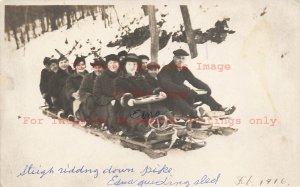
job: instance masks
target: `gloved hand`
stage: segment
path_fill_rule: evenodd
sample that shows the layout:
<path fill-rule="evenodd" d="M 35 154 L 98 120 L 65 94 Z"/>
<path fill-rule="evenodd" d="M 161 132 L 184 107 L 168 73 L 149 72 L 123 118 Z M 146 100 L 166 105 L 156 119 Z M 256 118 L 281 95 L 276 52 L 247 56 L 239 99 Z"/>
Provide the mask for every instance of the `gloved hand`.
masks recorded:
<path fill-rule="evenodd" d="M 110 102 L 112 106 L 114 106 L 116 101 L 117 100 L 111 100 L 111 102 Z"/>
<path fill-rule="evenodd" d="M 166 93 L 162 91 L 158 93 L 160 94 L 159 95 L 162 97 L 167 97 Z"/>
<path fill-rule="evenodd" d="M 162 89 L 158 87 L 159 88 L 155 88 L 152 93 L 156 95 L 157 95 L 164 90 L 162 90 Z"/>
<path fill-rule="evenodd" d="M 134 99 L 129 99 L 127 103 L 129 107 L 130 105 L 130 107 L 134 106 Z"/>
<path fill-rule="evenodd" d="M 45 93 L 42 94 L 43 99 L 45 99 L 47 96 L 47 94 Z"/>
<path fill-rule="evenodd" d="M 120 102 L 123 107 L 128 106 L 129 106 L 128 103 L 129 100 L 132 99 L 133 99 L 133 95 L 130 93 L 127 93 L 123 94 L 123 95 L 120 100 Z"/>

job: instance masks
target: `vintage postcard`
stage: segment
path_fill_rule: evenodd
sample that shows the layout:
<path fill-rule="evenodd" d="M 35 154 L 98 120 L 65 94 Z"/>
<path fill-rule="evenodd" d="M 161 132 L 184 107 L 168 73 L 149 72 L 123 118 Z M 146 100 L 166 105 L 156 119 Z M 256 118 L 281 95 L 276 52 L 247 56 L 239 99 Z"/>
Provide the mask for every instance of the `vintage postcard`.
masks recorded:
<path fill-rule="evenodd" d="M 172 1 L 128 0 L 101 1 L 87 0 L 78 1 L 66 0 L 1 0 L 0 110 L 1 158 L 0 187 L 73 186 L 96 187 L 113 186 L 137 186 L 141 187 L 170 186 L 195 187 L 199 186 L 242 187 L 300 187 L 300 83 L 300 0 L 294 0 L 210 0 L 176 0 Z"/>

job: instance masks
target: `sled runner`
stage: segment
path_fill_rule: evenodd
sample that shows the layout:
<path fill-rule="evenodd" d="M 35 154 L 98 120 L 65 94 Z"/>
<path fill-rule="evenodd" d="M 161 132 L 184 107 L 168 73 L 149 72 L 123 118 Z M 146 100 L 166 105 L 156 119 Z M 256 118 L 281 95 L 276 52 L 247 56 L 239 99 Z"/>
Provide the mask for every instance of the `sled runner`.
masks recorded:
<path fill-rule="evenodd" d="M 204 139 L 208 137 L 213 134 L 216 135 L 222 135 L 227 136 L 237 132 L 238 129 L 233 128 L 229 127 L 223 127 L 214 125 L 206 122 L 206 119 L 211 119 L 211 117 L 204 117 L 201 119 L 193 119 L 185 117 L 179 115 L 175 115 L 175 121 L 179 124 L 186 126 L 187 129 L 190 136 L 195 138 L 198 139 Z M 228 115 L 221 115 L 223 116 L 214 117 L 220 119 L 226 119 L 231 117 Z"/>
<path fill-rule="evenodd" d="M 47 105 L 45 106 L 40 106 L 39 109 L 42 110 L 43 114 L 52 118 L 58 119 L 59 117 L 58 118 L 57 113 L 60 111 L 58 110 L 49 110 L 48 106 Z"/>

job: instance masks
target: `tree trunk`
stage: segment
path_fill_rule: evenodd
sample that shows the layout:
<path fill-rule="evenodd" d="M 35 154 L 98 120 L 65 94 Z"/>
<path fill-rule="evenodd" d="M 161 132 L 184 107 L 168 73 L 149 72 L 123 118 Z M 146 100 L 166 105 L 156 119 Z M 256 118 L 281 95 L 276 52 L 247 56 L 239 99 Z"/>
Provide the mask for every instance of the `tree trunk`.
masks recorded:
<path fill-rule="evenodd" d="M 94 13 L 94 8 L 92 7 L 91 6 L 90 10 L 93 20 L 96 20 L 95 11 Z"/>
<path fill-rule="evenodd" d="M 37 38 L 36 29 L 35 31 L 36 27 L 36 24 L 34 20 L 32 24 L 33 36 L 35 38 Z"/>
<path fill-rule="evenodd" d="M 61 26 L 60 18 L 58 18 L 57 20 L 56 18 L 56 23 L 58 28 L 62 27 Z"/>
<path fill-rule="evenodd" d="M 112 19 L 111 10 L 110 8 L 109 17 L 109 25 L 112 25 Z"/>
<path fill-rule="evenodd" d="M 158 58 L 159 42 L 159 35 L 157 27 L 156 19 L 155 14 L 155 6 L 151 5 L 146 5 L 148 6 L 149 20 L 149 24 L 151 40 L 151 62 L 157 63 L 158 62 Z"/>
<path fill-rule="evenodd" d="M 112 7 L 115 12 L 118 24 L 120 25 L 121 28 L 122 26 L 120 23 L 118 13 L 116 10 L 114 5 L 112 5 Z"/>
<path fill-rule="evenodd" d="M 106 24 L 107 20 L 107 14 L 105 8 L 105 6 L 101 6 L 102 19 L 104 22 L 105 29 L 107 26 L 107 22 Z"/>
<path fill-rule="evenodd" d="M 96 6 L 95 11 L 97 14 L 100 10 L 99 6 Z"/>
<path fill-rule="evenodd" d="M 51 31 L 57 30 L 58 28 L 56 22 L 56 20 L 53 14 L 50 18 L 51 26 Z"/>
<path fill-rule="evenodd" d="M 81 19 L 83 19 L 85 18 L 84 10 L 85 9 L 81 8 L 81 14 L 82 12 Z"/>
<path fill-rule="evenodd" d="M 90 10 L 87 10 L 86 12 L 86 16 L 90 16 L 91 14 Z"/>
<path fill-rule="evenodd" d="M 29 30 L 29 26 L 27 22 L 25 26 L 25 30 L 27 41 L 28 42 L 30 42 Z"/>
<path fill-rule="evenodd" d="M 75 21 L 74 15 L 73 11 L 69 13 L 71 14 L 70 15 L 71 23 L 74 23 Z"/>
<path fill-rule="evenodd" d="M 25 45 L 25 40 L 24 36 L 23 31 L 24 30 L 20 29 L 20 33 L 21 33 L 20 39 L 22 44 Z"/>
<path fill-rule="evenodd" d="M 14 26 L 12 29 L 14 37 L 16 44 L 18 50 L 19 48 L 19 44 L 17 34 L 16 29 Z"/>
<path fill-rule="evenodd" d="M 61 23 L 63 27 L 65 24 L 65 17 L 63 13 L 61 17 Z"/>
<path fill-rule="evenodd" d="M 71 28 L 72 26 L 70 14 L 71 14 L 70 10 L 68 9 L 66 13 L 67 19 L 67 29 Z"/>
<path fill-rule="evenodd" d="M 7 33 L 7 40 L 10 42 L 11 41 L 10 30 L 8 30 Z"/>
<path fill-rule="evenodd" d="M 43 34 L 47 31 L 45 31 L 46 29 L 45 28 L 45 23 L 43 15 L 40 19 L 41 23 L 42 34 Z"/>
<path fill-rule="evenodd" d="M 49 31 L 50 20 L 48 16 L 46 18 L 47 23 L 47 27 L 46 32 L 50 32 Z"/>
<path fill-rule="evenodd" d="M 194 37 L 194 33 L 191 24 L 190 16 L 188 10 L 187 6 L 185 5 L 180 5 L 180 7 L 184 23 L 186 36 L 187 41 L 191 55 L 191 58 L 194 58 L 198 56 L 196 43 L 195 42 Z"/>
<path fill-rule="evenodd" d="M 148 10 L 147 5 L 142 5 L 142 8 L 145 16 L 148 16 L 149 14 Z"/>
<path fill-rule="evenodd" d="M 74 13 L 76 21 L 78 21 L 77 15 L 77 11 L 74 12 Z"/>

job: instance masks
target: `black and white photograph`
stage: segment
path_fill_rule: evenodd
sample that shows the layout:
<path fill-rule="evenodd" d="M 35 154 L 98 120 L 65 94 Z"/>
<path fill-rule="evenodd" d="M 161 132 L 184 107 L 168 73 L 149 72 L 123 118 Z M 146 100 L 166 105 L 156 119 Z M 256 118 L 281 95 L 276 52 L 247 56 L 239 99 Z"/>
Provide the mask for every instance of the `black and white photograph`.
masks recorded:
<path fill-rule="evenodd" d="M 240 1 L 236 0 L 188 1 L 183 0 L 169 1 L 148 1 L 126 0 L 115 1 L 3 0 L 1 4 L 1 65 L 0 69 L 1 135 L 1 159 L 0 186 L 63 186 L 182 186 L 186 187 L 203 186 L 220 186 L 224 187 L 245 186 L 300 187 L 300 126 L 300 86 L 299 82 L 300 68 L 300 0 L 266 0 Z"/>

